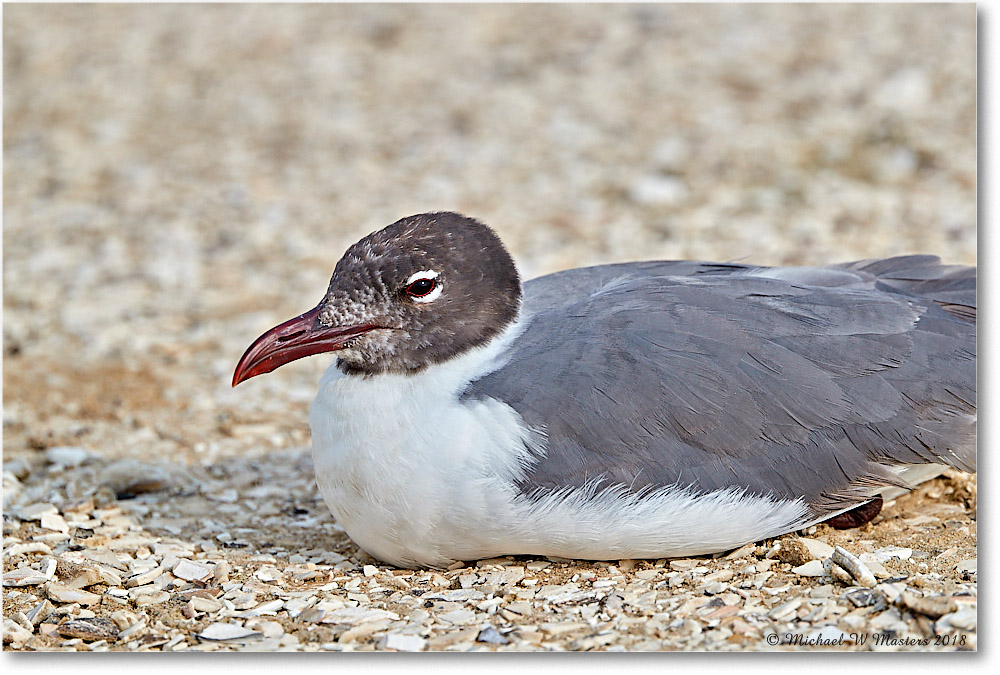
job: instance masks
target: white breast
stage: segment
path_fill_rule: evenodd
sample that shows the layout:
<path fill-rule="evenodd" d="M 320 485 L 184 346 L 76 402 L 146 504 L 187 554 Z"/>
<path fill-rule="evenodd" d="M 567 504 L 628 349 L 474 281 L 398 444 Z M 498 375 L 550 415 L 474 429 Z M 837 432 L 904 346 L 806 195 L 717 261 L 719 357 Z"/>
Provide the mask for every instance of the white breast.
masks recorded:
<path fill-rule="evenodd" d="M 478 552 L 490 546 L 490 524 L 507 513 L 516 495 L 514 484 L 530 461 L 525 443 L 530 436 L 516 413 L 508 406 L 495 401 L 459 401 L 458 396 L 467 382 L 500 366 L 506 346 L 519 330 L 517 324 L 490 344 L 415 375 L 346 376 L 334 366 L 324 374 L 310 416 L 317 483 L 330 510 L 354 541 L 375 557 L 392 562 L 446 565 L 456 559 L 480 557 Z"/>
<path fill-rule="evenodd" d="M 620 488 L 596 491 L 591 487 L 530 498 L 521 494 L 514 485 L 544 450 L 544 430 L 530 430 L 511 407 L 497 400 L 459 400 L 466 383 L 500 367 L 522 324 L 517 323 L 488 345 L 414 375 L 347 376 L 333 366 L 324 374 L 310 416 L 317 483 L 326 503 L 351 539 L 373 556 L 395 564 L 445 566 L 452 562 L 508 554 L 531 554 L 594 559 L 670 557 L 718 551 L 789 531 L 801 523 L 807 507 L 800 501 L 776 501 L 729 490 L 696 497 L 683 488 L 671 485 L 639 497 Z"/>

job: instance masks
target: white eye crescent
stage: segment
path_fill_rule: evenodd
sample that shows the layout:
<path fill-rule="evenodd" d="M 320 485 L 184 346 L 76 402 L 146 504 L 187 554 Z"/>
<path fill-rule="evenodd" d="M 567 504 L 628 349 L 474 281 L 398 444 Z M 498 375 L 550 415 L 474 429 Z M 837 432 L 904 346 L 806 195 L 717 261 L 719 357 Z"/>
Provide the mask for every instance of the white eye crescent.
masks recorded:
<path fill-rule="evenodd" d="M 441 295 L 444 286 L 437 280 L 440 275 L 439 272 L 432 270 L 421 270 L 411 275 L 405 282 L 405 291 L 414 302 L 423 303 L 428 303 L 433 301 Z"/>

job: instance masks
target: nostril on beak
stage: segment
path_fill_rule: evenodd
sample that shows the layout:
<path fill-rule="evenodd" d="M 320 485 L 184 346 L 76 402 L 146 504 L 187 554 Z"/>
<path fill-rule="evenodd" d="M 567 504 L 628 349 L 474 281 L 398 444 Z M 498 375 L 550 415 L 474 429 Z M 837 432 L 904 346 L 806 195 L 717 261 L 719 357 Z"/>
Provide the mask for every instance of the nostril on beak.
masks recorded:
<path fill-rule="evenodd" d="M 305 333 L 303 329 L 294 333 L 284 336 L 277 338 L 276 342 L 281 343 L 287 342 L 299 337 Z"/>

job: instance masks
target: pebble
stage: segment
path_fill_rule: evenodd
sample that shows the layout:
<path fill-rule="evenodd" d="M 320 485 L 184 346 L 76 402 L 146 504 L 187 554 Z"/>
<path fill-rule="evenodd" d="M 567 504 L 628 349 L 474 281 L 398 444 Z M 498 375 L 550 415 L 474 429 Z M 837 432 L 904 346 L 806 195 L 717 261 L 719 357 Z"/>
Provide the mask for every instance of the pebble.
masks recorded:
<path fill-rule="evenodd" d="M 27 505 L 19 509 L 15 512 L 17 516 L 23 520 L 35 521 L 40 520 L 43 515 L 58 513 L 58 509 L 53 504 L 40 502 Z"/>
<path fill-rule="evenodd" d="M 688 196 L 688 190 L 681 180 L 669 175 L 646 175 L 635 181 L 629 190 L 630 197 L 638 203 L 648 205 L 674 205 L 680 202 Z"/>
<path fill-rule="evenodd" d="M 397 651 L 414 652 L 422 651 L 426 645 L 426 640 L 418 635 L 407 634 L 395 632 L 391 632 L 386 635 L 384 639 L 384 648 Z"/>
<path fill-rule="evenodd" d="M 977 558 L 970 559 L 964 560 L 955 565 L 955 570 L 961 572 L 968 572 L 973 574 L 977 572 Z"/>
<path fill-rule="evenodd" d="M 218 622 L 207 626 L 204 630 L 197 634 L 199 638 L 212 641 L 238 641 L 262 637 L 261 632 L 248 629 L 241 625 L 229 623 Z"/>
<path fill-rule="evenodd" d="M 945 615 L 940 618 L 936 625 L 939 625 L 961 630 L 973 631 L 977 629 L 977 610 L 973 608 L 966 608 Z"/>
<path fill-rule="evenodd" d="M 851 603 L 854 607 L 865 607 L 874 606 L 880 603 L 885 606 L 885 599 L 882 594 L 874 590 L 868 589 L 858 589 L 853 591 L 848 592 L 845 596 Z"/>
<path fill-rule="evenodd" d="M 45 449 L 44 455 L 47 462 L 69 468 L 75 467 L 81 465 L 89 459 L 91 455 L 86 449 L 76 446 L 56 446 Z"/>
<path fill-rule="evenodd" d="M 437 616 L 438 619 L 453 625 L 464 625 L 472 623 L 476 620 L 476 614 L 472 610 L 464 609 L 456 609 Z"/>
<path fill-rule="evenodd" d="M 861 562 L 870 563 L 868 562 L 885 563 L 892 559 L 907 560 L 913 555 L 914 551 L 910 548 L 894 546 L 889 546 L 874 551 L 862 553 L 858 557 Z"/>
<path fill-rule="evenodd" d="M 4 643 L 10 642 L 15 648 L 20 648 L 29 640 L 33 637 L 33 633 L 27 630 L 12 619 L 5 618 L 3 624 Z"/>
<path fill-rule="evenodd" d="M 946 614 L 954 612 L 958 609 L 955 600 L 946 596 L 919 596 L 910 592 L 903 592 L 898 599 L 904 606 L 912 611 L 937 619 Z"/>
<path fill-rule="evenodd" d="M 476 637 L 476 641 L 485 643 L 501 645 L 505 645 L 511 643 L 508 639 L 498 632 L 494 626 L 490 625 L 480 631 Z"/>
<path fill-rule="evenodd" d="M 815 577 L 823 576 L 825 573 L 824 567 L 822 561 L 815 559 L 793 568 L 792 567 L 792 572 L 800 576 Z"/>
<path fill-rule="evenodd" d="M 366 640 L 372 635 L 387 629 L 392 621 L 383 618 L 359 624 L 350 628 L 342 634 L 338 640 L 342 643 L 356 642 Z"/>
<path fill-rule="evenodd" d="M 3 586 L 10 586 L 14 587 L 38 585 L 45 583 L 51 579 L 53 575 L 46 575 L 44 571 L 34 569 L 30 567 L 22 567 L 3 574 Z"/>
<path fill-rule="evenodd" d="M 155 591 L 157 592 L 146 593 L 136 597 L 135 602 L 137 606 L 145 606 L 159 604 L 166 602 L 172 597 L 168 592 L 162 591 Z"/>
<path fill-rule="evenodd" d="M 795 598 L 779 605 L 770 610 L 767 614 L 768 618 L 779 621 L 788 619 L 794 616 L 795 612 L 802 603 L 802 598 Z"/>
<path fill-rule="evenodd" d="M 279 610 L 283 608 L 284 604 L 283 600 L 279 599 L 263 603 L 248 611 L 248 614 L 253 616 L 270 615 L 276 614 Z"/>
<path fill-rule="evenodd" d="M 343 623 L 353 625 L 361 624 L 361 623 L 383 619 L 398 620 L 399 618 L 398 614 L 381 609 L 372 607 L 344 607 L 327 612 L 321 621 L 324 623 Z"/>
<path fill-rule="evenodd" d="M 170 571 L 174 576 L 189 581 L 197 581 L 201 582 L 206 581 L 212 577 L 215 573 L 214 567 L 205 563 L 181 559 L 175 567 Z"/>
<path fill-rule="evenodd" d="M 262 581 L 269 583 L 277 582 L 281 580 L 283 576 L 282 572 L 273 566 L 266 565 L 254 572 L 254 577 Z"/>
<path fill-rule="evenodd" d="M 57 631 L 60 636 L 71 638 L 80 638 L 87 641 L 102 640 L 117 640 L 119 633 L 119 629 L 111 619 L 100 617 L 72 619 L 59 625 Z"/>
<path fill-rule="evenodd" d="M 220 610 L 225 606 L 222 601 L 214 598 L 199 596 L 192 596 L 189 601 L 189 605 L 195 610 L 201 612 L 213 613 Z"/>
<path fill-rule="evenodd" d="M 101 596 L 91 592 L 70 588 L 58 582 L 50 582 L 47 587 L 47 591 L 50 598 L 60 603 L 77 603 L 83 606 L 95 605 L 100 602 Z"/>
<path fill-rule="evenodd" d="M 850 634 L 843 631 L 834 626 L 827 625 L 820 628 L 807 634 L 808 640 L 816 640 L 831 646 L 843 643 L 853 643 L 854 641 Z"/>
<path fill-rule="evenodd" d="M 26 615 L 26 617 L 32 625 L 36 626 L 53 614 L 54 607 L 47 598 L 33 607 Z"/>
<path fill-rule="evenodd" d="M 755 543 L 749 543 L 737 549 L 726 555 L 724 559 L 729 560 L 733 560 L 740 559 L 751 556 L 755 552 L 757 547 Z"/>
<path fill-rule="evenodd" d="M 832 561 L 843 568 L 862 586 L 869 588 L 874 587 L 877 582 L 875 577 L 867 567 L 851 553 L 838 546 L 834 550 L 830 557 Z"/>
<path fill-rule="evenodd" d="M 13 544 L 4 551 L 3 556 L 6 558 L 22 555 L 26 555 L 34 553 L 41 553 L 50 554 L 52 551 L 51 547 L 41 542 L 28 542 L 30 543 Z"/>
<path fill-rule="evenodd" d="M 699 565 L 699 561 L 690 559 L 669 560 L 669 565 L 672 570 L 681 571 L 690 571 Z"/>

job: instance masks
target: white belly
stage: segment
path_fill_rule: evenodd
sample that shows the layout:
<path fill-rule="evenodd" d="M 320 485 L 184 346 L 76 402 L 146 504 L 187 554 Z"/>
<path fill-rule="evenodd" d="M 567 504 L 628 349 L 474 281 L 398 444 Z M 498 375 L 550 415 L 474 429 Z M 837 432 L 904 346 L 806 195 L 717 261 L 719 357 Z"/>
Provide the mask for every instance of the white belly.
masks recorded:
<path fill-rule="evenodd" d="M 413 376 L 388 375 L 366 378 L 344 375 L 334 366 L 325 373 L 310 415 L 316 480 L 326 503 L 350 537 L 371 555 L 393 563 L 444 566 L 457 559 L 473 559 L 501 552 L 509 544 L 511 510 L 517 494 L 514 484 L 528 464 L 527 434 L 516 412 L 499 402 L 460 402 L 456 394 L 499 351 L 499 343 Z"/>
<path fill-rule="evenodd" d="M 413 376 L 383 375 L 367 378 L 344 375 L 334 366 L 325 373 L 310 415 L 316 476 L 319 489 L 336 519 L 357 544 L 376 558 L 400 565 L 446 566 L 452 562 L 509 554 L 529 554 L 591 559 L 652 558 L 692 555 L 723 550 L 802 527 L 806 509 L 802 501 L 778 501 L 727 490 L 697 497 L 675 485 L 639 497 L 620 488 L 567 490 L 539 497 L 522 495 L 515 485 L 544 449 L 544 434 L 527 429 L 518 413 L 500 401 L 460 401 L 458 395 L 470 378 L 496 368 L 505 340 Z"/>

